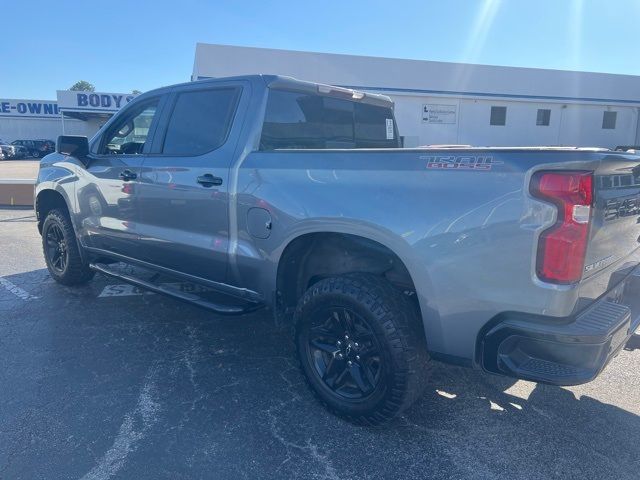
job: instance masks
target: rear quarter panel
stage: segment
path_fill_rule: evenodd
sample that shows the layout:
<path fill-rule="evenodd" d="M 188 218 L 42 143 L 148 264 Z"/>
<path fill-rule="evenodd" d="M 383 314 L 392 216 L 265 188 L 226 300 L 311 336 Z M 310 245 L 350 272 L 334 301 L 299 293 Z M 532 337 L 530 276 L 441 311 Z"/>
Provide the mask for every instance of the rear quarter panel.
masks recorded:
<path fill-rule="evenodd" d="M 555 208 L 532 198 L 528 191 L 528 180 L 534 169 L 563 164 L 563 168 L 597 169 L 600 156 L 589 152 L 547 151 L 505 151 L 443 152 L 419 150 L 364 150 L 360 151 L 253 152 L 239 165 L 237 193 L 238 246 L 231 270 L 234 282 L 261 292 L 268 298 L 273 297 L 278 261 L 287 244 L 301 234 L 315 232 L 344 232 L 373 239 L 393 250 L 405 264 L 415 284 L 430 350 L 472 359 L 478 331 L 498 313 L 510 310 L 555 316 L 569 315 L 577 305 L 578 289 L 545 285 L 535 279 L 534 258 L 539 233 L 555 220 Z M 255 206 L 271 211 L 273 226 L 269 238 L 261 239 L 250 236 L 246 225 L 247 211 Z M 490 168 L 431 168 L 437 156 L 467 156 L 463 163 L 472 164 L 481 156 L 492 160 Z"/>

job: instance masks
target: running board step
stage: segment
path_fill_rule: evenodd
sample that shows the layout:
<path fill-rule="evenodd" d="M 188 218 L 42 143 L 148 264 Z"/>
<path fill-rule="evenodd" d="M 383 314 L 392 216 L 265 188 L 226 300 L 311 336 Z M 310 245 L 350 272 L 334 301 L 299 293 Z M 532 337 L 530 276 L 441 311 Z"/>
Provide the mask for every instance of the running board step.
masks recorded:
<path fill-rule="evenodd" d="M 111 277 L 116 278 L 130 284 L 156 293 L 166 295 L 195 305 L 212 311 L 221 315 L 240 315 L 260 309 L 264 306 L 262 303 L 250 303 L 244 306 L 227 305 L 214 303 L 204 299 L 197 295 L 191 293 L 183 292 L 161 285 L 157 285 L 145 280 L 115 271 L 105 265 L 96 263 L 90 263 L 89 268 L 95 271 Z"/>

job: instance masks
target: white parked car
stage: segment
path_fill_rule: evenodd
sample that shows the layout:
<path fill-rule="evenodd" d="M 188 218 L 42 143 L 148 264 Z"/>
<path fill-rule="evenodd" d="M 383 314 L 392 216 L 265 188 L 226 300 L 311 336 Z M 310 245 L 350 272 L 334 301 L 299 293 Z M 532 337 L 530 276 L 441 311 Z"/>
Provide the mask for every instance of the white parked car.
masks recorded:
<path fill-rule="evenodd" d="M 0 152 L 2 152 L 4 158 L 2 159 L 10 159 L 15 157 L 16 152 L 16 148 L 1 139 L 0 140 Z"/>

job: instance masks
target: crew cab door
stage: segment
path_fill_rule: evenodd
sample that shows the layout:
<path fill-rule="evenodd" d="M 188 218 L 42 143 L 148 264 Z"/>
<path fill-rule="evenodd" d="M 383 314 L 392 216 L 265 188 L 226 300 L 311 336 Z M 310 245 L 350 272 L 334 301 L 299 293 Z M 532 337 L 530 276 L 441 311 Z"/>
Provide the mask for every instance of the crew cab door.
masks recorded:
<path fill-rule="evenodd" d="M 137 206 L 137 190 L 143 158 L 150 148 L 153 130 L 157 124 L 164 98 L 156 96 L 130 104 L 113 118 L 99 136 L 92 141 L 91 150 L 86 169 L 80 171 L 76 191 L 76 197 L 78 202 L 80 239 L 85 246 L 100 249 L 134 258 L 139 258 L 138 230 L 139 212 Z"/>
<path fill-rule="evenodd" d="M 153 264 L 213 281 L 224 281 L 226 276 L 229 235 L 228 200 L 229 192 L 229 169 L 234 157 L 240 126 L 233 119 L 246 103 L 246 85 L 239 83 L 218 82 L 214 84 L 196 84 L 178 87 L 170 96 L 165 113 L 159 125 L 150 154 L 146 156 L 142 165 L 139 190 L 140 238 L 145 260 Z"/>

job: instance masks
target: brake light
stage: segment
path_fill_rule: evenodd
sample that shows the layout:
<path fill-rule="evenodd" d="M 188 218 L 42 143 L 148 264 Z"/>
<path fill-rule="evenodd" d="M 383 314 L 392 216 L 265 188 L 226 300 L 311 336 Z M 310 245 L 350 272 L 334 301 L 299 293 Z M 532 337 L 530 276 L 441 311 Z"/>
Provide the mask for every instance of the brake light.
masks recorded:
<path fill-rule="evenodd" d="M 544 281 L 559 284 L 571 284 L 579 281 L 582 277 L 588 240 L 593 194 L 593 173 L 584 171 L 547 171 L 534 174 L 530 189 L 533 196 L 555 204 L 558 210 L 556 223 L 540 234 L 537 252 L 537 276 Z"/>
<path fill-rule="evenodd" d="M 345 88 L 337 87 L 328 85 L 324 85 L 320 84 L 317 88 L 319 93 L 332 94 L 346 98 L 350 98 L 360 100 L 365 97 L 365 93 Z"/>

